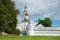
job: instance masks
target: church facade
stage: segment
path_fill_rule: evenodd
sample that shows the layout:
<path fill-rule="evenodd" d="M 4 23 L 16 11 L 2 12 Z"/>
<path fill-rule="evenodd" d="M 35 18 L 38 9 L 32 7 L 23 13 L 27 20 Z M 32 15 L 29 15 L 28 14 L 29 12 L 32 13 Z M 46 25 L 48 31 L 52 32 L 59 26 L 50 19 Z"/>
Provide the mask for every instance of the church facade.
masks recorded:
<path fill-rule="evenodd" d="M 21 35 L 25 35 L 34 36 L 60 36 L 60 28 L 56 28 L 48 27 L 44 27 L 44 26 L 40 24 L 41 25 L 36 26 L 37 23 L 32 22 L 29 17 L 28 10 L 27 12 L 27 7 L 25 6 L 24 10 L 23 14 L 24 12 L 23 20 L 21 21 L 21 25 L 20 23 L 18 27 L 17 25 L 17 30 L 18 28 L 21 32 Z"/>

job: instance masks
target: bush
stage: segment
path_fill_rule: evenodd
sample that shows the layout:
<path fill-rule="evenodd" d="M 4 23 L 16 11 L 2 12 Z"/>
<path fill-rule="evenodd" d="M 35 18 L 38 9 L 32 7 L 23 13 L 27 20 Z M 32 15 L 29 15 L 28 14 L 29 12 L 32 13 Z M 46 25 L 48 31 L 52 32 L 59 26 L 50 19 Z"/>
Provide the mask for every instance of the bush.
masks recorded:
<path fill-rule="evenodd" d="M 17 29 L 14 31 L 14 34 L 18 34 L 17 35 L 21 34 L 21 31 Z"/>
<path fill-rule="evenodd" d="M 0 31 L 0 34 L 2 34 L 2 31 Z"/>

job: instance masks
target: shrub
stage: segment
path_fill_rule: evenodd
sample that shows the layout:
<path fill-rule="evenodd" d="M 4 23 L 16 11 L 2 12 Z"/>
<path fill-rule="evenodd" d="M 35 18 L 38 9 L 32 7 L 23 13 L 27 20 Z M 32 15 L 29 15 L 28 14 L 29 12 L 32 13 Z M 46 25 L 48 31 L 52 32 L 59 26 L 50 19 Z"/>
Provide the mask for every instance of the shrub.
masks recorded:
<path fill-rule="evenodd" d="M 2 31 L 0 31 L 0 34 L 2 34 Z"/>
<path fill-rule="evenodd" d="M 21 34 L 21 31 L 17 29 L 14 31 L 14 34 L 18 34 L 17 35 Z"/>

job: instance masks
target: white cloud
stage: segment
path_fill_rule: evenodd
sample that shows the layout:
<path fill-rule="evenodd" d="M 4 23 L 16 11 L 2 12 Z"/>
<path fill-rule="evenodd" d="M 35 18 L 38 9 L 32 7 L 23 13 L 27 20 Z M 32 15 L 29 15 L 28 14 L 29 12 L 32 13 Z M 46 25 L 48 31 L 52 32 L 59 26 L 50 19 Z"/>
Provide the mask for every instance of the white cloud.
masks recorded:
<path fill-rule="evenodd" d="M 23 4 L 24 6 L 27 5 L 28 10 L 29 14 L 34 16 L 35 15 L 37 14 L 38 18 L 40 14 L 41 15 L 44 17 L 50 17 L 52 19 L 56 20 L 60 20 L 60 15 L 59 17 L 60 10 L 58 14 L 58 11 L 60 7 L 59 8 L 60 2 L 60 0 L 13 0 L 15 1 L 17 6 L 21 5 L 19 6 L 23 9 L 23 5 L 22 7 Z M 57 16 L 56 14 L 57 12 Z"/>

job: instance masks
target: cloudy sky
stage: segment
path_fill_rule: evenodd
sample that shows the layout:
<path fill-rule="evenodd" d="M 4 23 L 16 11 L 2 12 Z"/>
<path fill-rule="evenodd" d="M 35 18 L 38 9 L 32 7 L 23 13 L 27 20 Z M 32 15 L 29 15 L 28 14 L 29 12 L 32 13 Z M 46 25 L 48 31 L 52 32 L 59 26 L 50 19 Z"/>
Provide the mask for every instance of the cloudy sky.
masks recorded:
<path fill-rule="evenodd" d="M 52 20 L 53 24 L 51 25 L 55 27 L 60 27 L 60 0 L 12 0 L 15 1 L 16 7 L 16 8 L 20 10 L 22 12 L 18 15 L 17 19 L 18 17 L 19 23 L 21 19 L 23 14 L 24 6 L 27 6 L 27 8 L 29 15 L 30 19 L 34 20 L 39 17 L 45 17 L 43 18 L 48 17 Z"/>

